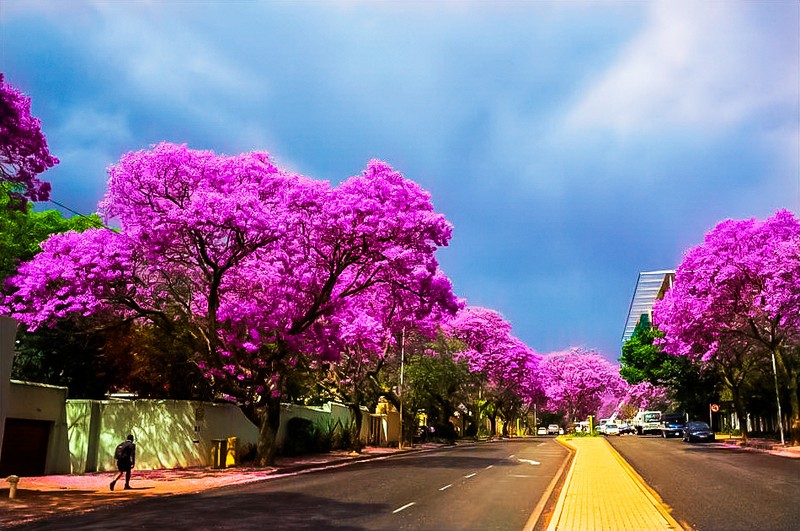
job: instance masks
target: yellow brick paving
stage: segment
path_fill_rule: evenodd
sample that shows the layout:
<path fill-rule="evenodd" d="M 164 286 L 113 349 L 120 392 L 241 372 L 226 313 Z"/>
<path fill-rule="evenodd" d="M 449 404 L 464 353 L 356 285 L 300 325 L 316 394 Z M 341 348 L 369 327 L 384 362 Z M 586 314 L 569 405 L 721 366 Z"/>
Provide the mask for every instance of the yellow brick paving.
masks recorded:
<path fill-rule="evenodd" d="M 603 530 L 616 531 L 633 530 L 637 531 L 683 529 L 671 515 L 666 507 L 603 437 L 583 437 L 559 441 L 577 450 L 549 525 L 548 531 L 563 530 L 598 531 Z"/>

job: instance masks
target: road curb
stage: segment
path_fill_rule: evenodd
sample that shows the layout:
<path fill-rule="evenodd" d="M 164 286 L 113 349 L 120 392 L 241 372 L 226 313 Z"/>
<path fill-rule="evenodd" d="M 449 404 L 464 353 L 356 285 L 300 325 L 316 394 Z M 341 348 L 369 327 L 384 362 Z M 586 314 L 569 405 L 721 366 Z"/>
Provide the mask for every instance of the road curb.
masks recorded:
<path fill-rule="evenodd" d="M 544 511 L 556 495 L 558 498 L 566 485 L 564 477 L 565 470 L 569 467 L 571 472 L 571 466 L 577 451 L 577 450 L 561 442 L 556 437 L 557 442 L 568 451 L 568 455 L 551 481 L 546 488 L 543 495 L 535 507 L 524 527 L 522 531 L 532 531 L 536 529 L 546 529 L 550 518 L 555 512 L 555 508 L 548 518 L 542 518 Z M 560 485 L 561 489 L 557 489 Z"/>
<path fill-rule="evenodd" d="M 556 441 L 557 442 L 568 449 L 572 451 L 572 458 L 570 462 L 569 470 L 560 490 L 557 502 L 547 526 L 547 531 L 555 531 L 557 527 L 559 517 L 563 511 L 563 507 L 565 502 L 566 494 L 572 478 L 579 451 L 579 449 L 570 445 L 565 441 L 558 437 L 557 436 Z"/>

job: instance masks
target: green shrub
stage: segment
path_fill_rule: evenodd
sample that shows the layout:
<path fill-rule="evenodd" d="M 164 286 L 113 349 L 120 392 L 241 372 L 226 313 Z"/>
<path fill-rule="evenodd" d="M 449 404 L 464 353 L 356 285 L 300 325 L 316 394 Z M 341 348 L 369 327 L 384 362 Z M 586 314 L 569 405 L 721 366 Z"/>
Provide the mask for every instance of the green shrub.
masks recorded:
<path fill-rule="evenodd" d="M 283 448 L 283 453 L 288 456 L 295 456 L 307 454 L 313 452 L 315 448 L 315 440 L 317 437 L 317 431 L 314 425 L 310 420 L 298 417 L 294 417 L 288 420 L 287 426 L 286 439 Z"/>

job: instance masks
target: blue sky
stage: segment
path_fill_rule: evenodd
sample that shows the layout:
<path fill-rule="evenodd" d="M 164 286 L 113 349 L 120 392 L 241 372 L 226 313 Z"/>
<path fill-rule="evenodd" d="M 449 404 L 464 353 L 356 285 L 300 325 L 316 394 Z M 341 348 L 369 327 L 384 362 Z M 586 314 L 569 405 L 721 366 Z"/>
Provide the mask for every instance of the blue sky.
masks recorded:
<path fill-rule="evenodd" d="M 780 207 L 800 212 L 800 4 L 794 0 L 671 2 L 596 1 L 534 2 L 325 2 L 77 1 L 4 0 L 0 7 L 0 67 L 8 81 L 31 96 L 51 149 L 62 163 L 44 175 L 53 185 L 53 199 L 82 212 L 92 212 L 105 191 L 106 168 L 124 153 L 166 140 L 221 153 L 268 150 L 279 165 L 315 178 L 337 182 L 360 172 L 370 158 L 381 158 L 432 192 L 434 204 L 456 227 L 451 245 L 440 253 L 441 265 L 467 302 L 503 312 L 519 337 L 541 353 L 581 344 L 616 359 L 638 271 L 676 267 L 686 249 L 701 242 L 706 231 L 725 218 L 767 217 Z"/>

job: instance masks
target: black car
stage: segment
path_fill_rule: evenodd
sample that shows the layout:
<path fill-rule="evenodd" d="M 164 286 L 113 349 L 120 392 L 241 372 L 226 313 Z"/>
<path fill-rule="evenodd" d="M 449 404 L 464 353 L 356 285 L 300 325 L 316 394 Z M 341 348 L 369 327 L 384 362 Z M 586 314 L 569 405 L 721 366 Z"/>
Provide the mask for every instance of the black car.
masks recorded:
<path fill-rule="evenodd" d="M 715 440 L 715 436 L 713 431 L 707 423 L 699 421 L 690 421 L 683 429 L 683 442 L 711 442 Z"/>
<path fill-rule="evenodd" d="M 666 438 L 675 437 L 679 437 L 681 436 L 686 425 L 683 414 L 666 414 L 661 416 L 661 426 L 660 426 L 662 437 Z"/>

